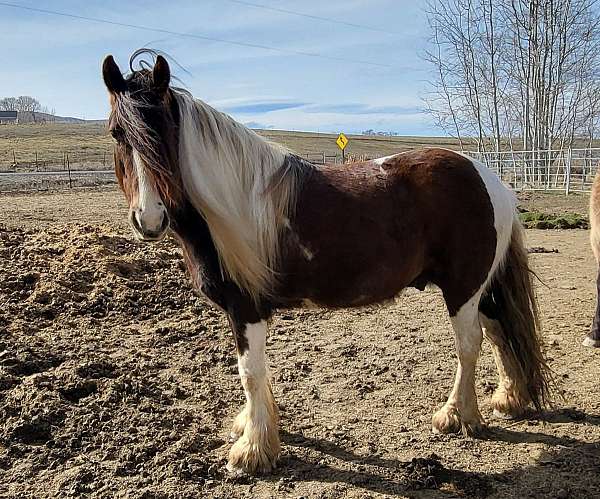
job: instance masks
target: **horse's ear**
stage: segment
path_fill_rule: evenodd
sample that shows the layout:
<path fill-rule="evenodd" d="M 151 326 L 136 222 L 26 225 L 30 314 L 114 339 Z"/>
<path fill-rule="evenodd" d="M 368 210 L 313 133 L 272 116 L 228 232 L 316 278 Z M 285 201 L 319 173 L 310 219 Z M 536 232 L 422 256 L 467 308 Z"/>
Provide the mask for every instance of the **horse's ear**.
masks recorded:
<path fill-rule="evenodd" d="M 104 82 L 108 90 L 112 93 L 122 93 L 127 89 L 127 85 L 119 68 L 112 55 L 108 55 L 104 60 L 102 66 L 102 73 Z"/>
<path fill-rule="evenodd" d="M 170 69 L 167 60 L 163 56 L 159 55 L 156 58 L 156 60 L 153 71 L 153 80 L 154 86 L 158 91 L 163 93 L 167 91 L 170 81 Z"/>

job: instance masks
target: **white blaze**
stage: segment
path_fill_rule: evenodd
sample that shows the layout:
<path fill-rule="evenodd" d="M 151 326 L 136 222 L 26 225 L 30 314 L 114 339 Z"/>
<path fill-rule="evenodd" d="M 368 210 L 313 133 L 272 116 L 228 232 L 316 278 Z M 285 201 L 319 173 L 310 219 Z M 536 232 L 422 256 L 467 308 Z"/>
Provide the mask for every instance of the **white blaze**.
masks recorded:
<path fill-rule="evenodd" d="M 134 148 L 133 156 L 138 182 L 138 200 L 137 205 L 134 209 L 137 220 L 141 228 L 146 231 L 157 231 L 161 229 L 165 213 L 165 209 L 160 197 L 155 187 L 148 177 L 142 160 L 138 152 Z"/>

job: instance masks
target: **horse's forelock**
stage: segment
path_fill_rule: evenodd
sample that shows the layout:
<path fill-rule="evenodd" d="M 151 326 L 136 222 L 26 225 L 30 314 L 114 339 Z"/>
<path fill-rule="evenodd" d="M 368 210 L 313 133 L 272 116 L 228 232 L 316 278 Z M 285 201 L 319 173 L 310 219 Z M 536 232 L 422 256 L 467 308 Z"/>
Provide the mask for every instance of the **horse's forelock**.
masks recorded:
<path fill-rule="evenodd" d="M 163 102 L 153 103 L 149 97 L 147 87 L 150 83 L 146 70 L 136 72 L 127 79 L 133 89 L 116 96 L 113 103 L 111 120 L 123 130 L 127 142 L 140 156 L 164 202 L 172 206 L 178 203 L 181 198 L 181 191 L 178 167 L 176 163 L 177 147 L 172 134 L 162 133 L 152 125 L 158 124 L 149 123 L 146 117 L 153 111 L 164 120 L 169 121 L 174 119 L 169 113 L 168 106 Z M 168 92 L 165 99 L 171 99 Z M 169 127 L 163 127 L 163 133 Z M 170 124 L 176 127 L 176 122 Z"/>

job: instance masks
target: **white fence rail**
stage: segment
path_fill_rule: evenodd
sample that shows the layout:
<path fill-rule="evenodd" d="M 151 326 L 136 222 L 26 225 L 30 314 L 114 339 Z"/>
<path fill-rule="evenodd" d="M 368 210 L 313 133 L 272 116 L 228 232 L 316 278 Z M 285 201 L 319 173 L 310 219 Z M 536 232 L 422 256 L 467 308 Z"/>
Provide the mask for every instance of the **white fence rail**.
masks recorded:
<path fill-rule="evenodd" d="M 586 192 L 590 190 L 597 170 L 600 163 L 600 148 L 588 148 L 584 149 L 566 149 L 535 151 L 514 151 L 488 152 L 482 153 L 474 151 L 467 152 L 468 155 L 479 160 L 495 172 L 515 190 L 561 191 L 567 194 L 571 192 Z"/>

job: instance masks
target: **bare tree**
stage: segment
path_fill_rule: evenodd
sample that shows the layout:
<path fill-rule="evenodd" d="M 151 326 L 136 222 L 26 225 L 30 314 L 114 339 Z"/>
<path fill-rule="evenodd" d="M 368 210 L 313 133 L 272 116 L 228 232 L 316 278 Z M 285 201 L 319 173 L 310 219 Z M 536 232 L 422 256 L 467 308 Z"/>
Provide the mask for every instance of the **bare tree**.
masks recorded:
<path fill-rule="evenodd" d="M 17 99 L 13 97 L 8 97 L 6 98 L 0 99 L 0 110 L 7 111 L 17 111 Z"/>
<path fill-rule="evenodd" d="M 520 144 L 523 149 L 538 151 L 558 147 L 569 147 L 583 134 L 588 135 L 597 129 L 600 110 L 600 18 L 595 6 L 596 0 L 430 0 L 427 9 L 431 46 L 425 58 L 433 66 L 431 88 L 425 99 L 430 113 L 441 128 L 462 139 L 466 134 L 477 137 L 479 151 L 500 151 L 503 143 Z"/>

